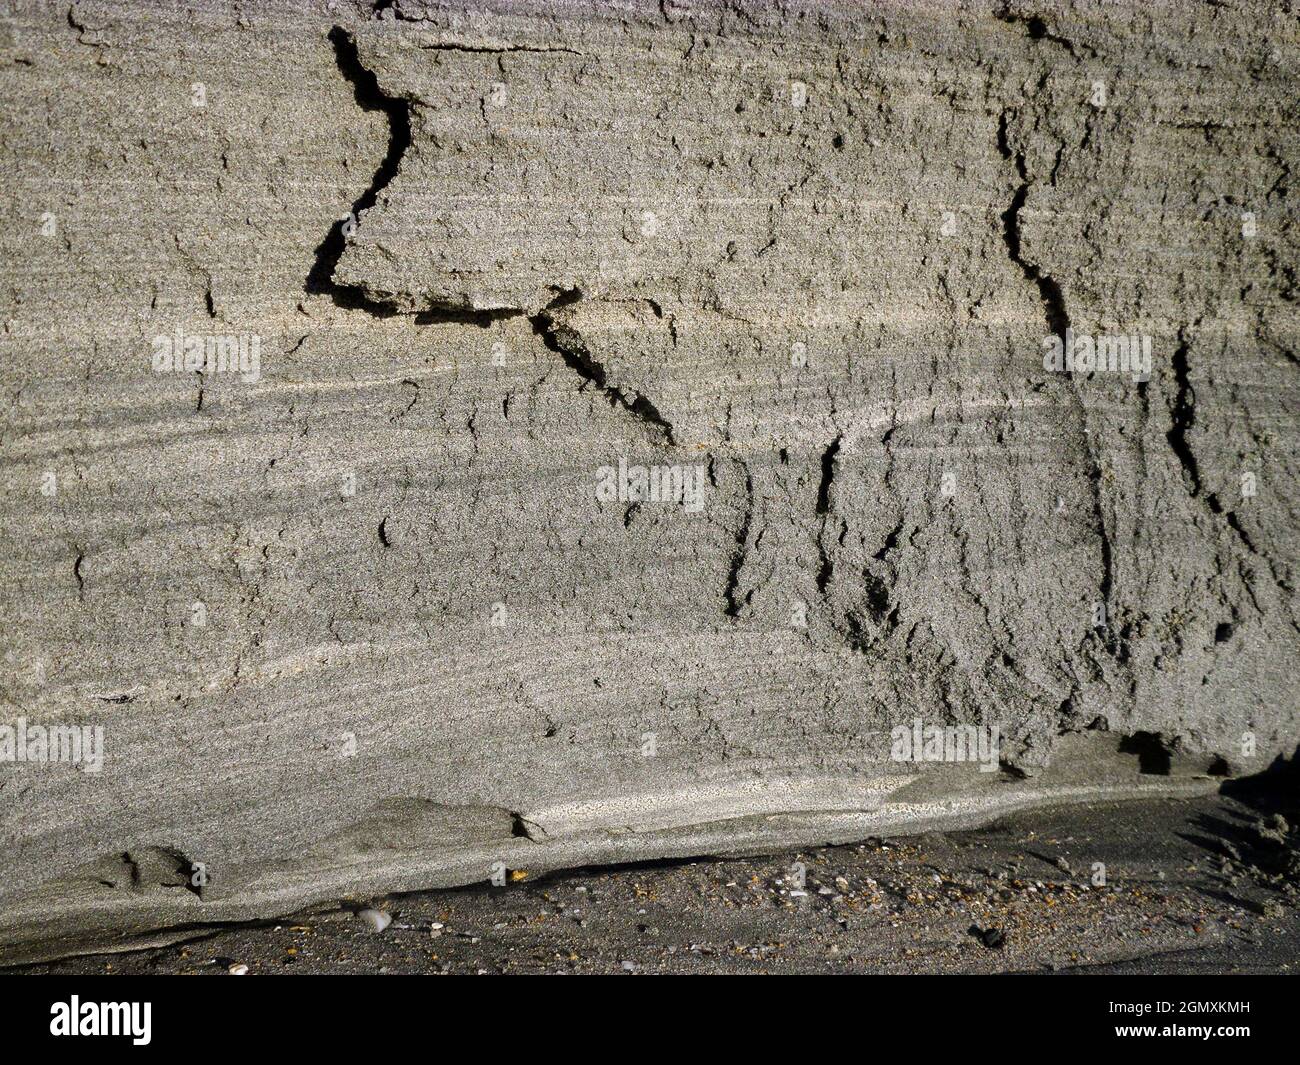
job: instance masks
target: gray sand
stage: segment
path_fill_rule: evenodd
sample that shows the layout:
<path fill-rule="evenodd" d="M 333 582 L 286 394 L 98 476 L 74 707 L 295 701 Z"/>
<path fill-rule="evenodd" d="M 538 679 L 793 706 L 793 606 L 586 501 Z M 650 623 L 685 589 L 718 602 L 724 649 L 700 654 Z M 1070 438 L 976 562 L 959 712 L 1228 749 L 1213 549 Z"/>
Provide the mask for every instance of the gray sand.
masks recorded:
<path fill-rule="evenodd" d="M 497 868 L 551 870 L 718 853 L 753 854 L 973 827 L 1005 814 L 1131 797 L 1203 795 L 1297 750 L 1296 399 L 1300 22 L 1292 3 L 663 3 L 344 2 L 12 3 L 0 10 L 0 394 L 2 710 L 0 714 L 0 961 L 42 960 L 170 927 L 270 918 L 347 898 L 487 882 Z M 49 759 L 44 729 L 74 729 L 104 757 Z M 913 730 L 970 729 L 930 762 L 907 750 Z M 699 866 L 664 890 L 703 891 Z M 31 760 L 5 761 L 6 734 Z M 1068 339 L 1072 371 L 1050 362 Z"/>

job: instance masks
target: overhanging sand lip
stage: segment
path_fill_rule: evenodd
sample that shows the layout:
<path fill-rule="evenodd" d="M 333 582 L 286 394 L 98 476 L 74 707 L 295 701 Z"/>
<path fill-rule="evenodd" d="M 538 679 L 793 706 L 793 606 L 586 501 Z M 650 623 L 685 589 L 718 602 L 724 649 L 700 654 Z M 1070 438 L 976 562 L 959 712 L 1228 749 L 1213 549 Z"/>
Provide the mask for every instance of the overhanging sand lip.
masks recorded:
<path fill-rule="evenodd" d="M 887 795 L 916 779 L 911 775 L 870 778 L 842 775 L 810 775 L 802 777 L 759 777 L 734 781 L 711 780 L 658 792 L 636 792 L 553 805 L 522 815 L 523 823 L 536 831 L 540 842 L 599 832 L 622 832 L 639 833 L 688 828 L 705 823 L 732 821 L 751 817 L 778 816 L 811 813 L 828 815 L 879 811 Z"/>

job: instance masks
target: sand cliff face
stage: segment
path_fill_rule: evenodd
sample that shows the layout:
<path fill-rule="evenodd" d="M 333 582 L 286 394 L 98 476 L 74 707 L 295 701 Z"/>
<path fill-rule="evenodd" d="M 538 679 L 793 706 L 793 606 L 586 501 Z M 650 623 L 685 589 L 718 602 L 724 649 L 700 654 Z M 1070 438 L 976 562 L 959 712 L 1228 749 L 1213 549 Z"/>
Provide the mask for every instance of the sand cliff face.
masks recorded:
<path fill-rule="evenodd" d="M 1300 743 L 1296 671 L 1297 91 L 1300 19 L 1287 5 L 968 4 L 964 5 L 399 3 L 376 12 L 361 4 L 10 4 L 0 24 L 0 158 L 6 189 L 0 286 L 6 728 L 29 761 L 0 761 L 0 944 L 12 959 L 81 948 L 121 933 L 283 912 L 308 900 L 486 879 L 502 870 L 778 846 L 974 821 L 1032 803 L 1212 786 L 1218 775 L 1256 772 Z M 907 760 L 915 730 L 964 726 L 974 748 L 966 761 Z M 76 726 L 81 764 L 39 757 L 35 737 Z"/>

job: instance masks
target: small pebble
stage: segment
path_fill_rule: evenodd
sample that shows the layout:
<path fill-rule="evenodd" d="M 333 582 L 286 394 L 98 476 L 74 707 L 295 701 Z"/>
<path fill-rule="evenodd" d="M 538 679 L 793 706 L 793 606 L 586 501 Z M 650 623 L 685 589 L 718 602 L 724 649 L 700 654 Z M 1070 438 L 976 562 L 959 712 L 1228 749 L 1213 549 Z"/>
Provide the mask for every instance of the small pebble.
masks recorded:
<path fill-rule="evenodd" d="M 979 939 L 988 949 L 1001 949 L 1005 942 L 1005 934 L 1002 929 L 994 927 L 982 929 L 973 924 L 968 930 L 969 934 Z"/>

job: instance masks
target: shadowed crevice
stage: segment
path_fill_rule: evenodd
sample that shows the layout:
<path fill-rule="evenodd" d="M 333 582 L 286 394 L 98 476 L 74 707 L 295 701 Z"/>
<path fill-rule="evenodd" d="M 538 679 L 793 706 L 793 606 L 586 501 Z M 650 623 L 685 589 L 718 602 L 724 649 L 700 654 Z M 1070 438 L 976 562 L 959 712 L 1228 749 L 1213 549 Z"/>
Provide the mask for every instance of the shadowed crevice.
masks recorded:
<path fill-rule="evenodd" d="M 736 533 L 736 545 L 729 564 L 726 583 L 724 587 L 725 613 L 730 619 L 738 617 L 740 609 L 749 602 L 749 594 L 742 600 L 738 599 L 739 575 L 746 558 L 750 531 L 754 512 L 755 498 L 752 476 L 748 467 L 742 460 L 737 460 L 745 471 L 746 510 Z"/>
<path fill-rule="evenodd" d="M 398 311 L 371 299 L 358 287 L 337 284 L 333 275 L 347 244 L 348 229 L 355 226 L 362 213 L 375 205 L 379 195 L 397 174 L 403 156 L 411 144 L 410 108 L 406 101 L 390 96 L 381 89 L 376 75 L 361 63 L 355 39 L 351 33 L 336 25 L 328 35 L 334 49 L 337 67 L 352 86 L 356 102 L 363 110 L 382 112 L 387 118 L 390 132 L 387 150 L 369 186 L 353 204 L 349 215 L 336 221 L 315 252 L 315 261 L 304 285 L 307 294 L 328 294 L 338 306 L 365 310 L 380 317 L 392 317 Z"/>
<path fill-rule="evenodd" d="M 825 593 L 833 574 L 834 563 L 827 549 L 825 540 L 829 518 L 831 489 L 843 436 L 837 436 L 826 449 L 821 458 L 821 478 L 818 489 L 816 512 L 822 519 L 821 526 L 818 537 L 818 547 L 820 564 L 817 576 L 817 586 L 820 592 Z"/>
<path fill-rule="evenodd" d="M 540 312 L 529 317 L 530 324 L 548 349 L 559 355 L 563 362 L 584 380 L 602 392 L 613 406 L 621 406 L 649 428 L 659 442 L 672 447 L 676 443 L 672 426 L 648 397 L 634 390 L 626 392 L 610 382 L 605 366 L 593 355 L 577 331 L 557 323 L 554 312 L 583 298 L 579 289 L 563 291 Z"/>

